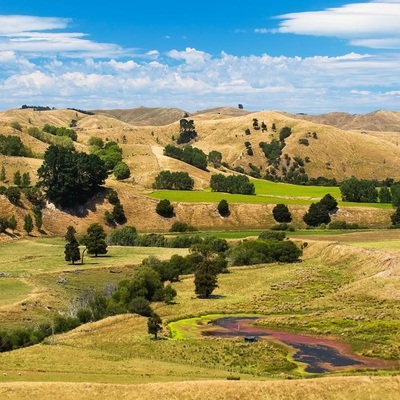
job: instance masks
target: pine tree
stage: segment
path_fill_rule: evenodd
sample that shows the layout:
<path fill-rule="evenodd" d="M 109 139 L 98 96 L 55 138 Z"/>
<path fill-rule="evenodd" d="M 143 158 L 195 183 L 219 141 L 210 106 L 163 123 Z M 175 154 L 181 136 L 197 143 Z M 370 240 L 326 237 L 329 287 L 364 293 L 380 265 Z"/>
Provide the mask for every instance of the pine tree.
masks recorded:
<path fill-rule="evenodd" d="M 79 246 L 78 242 L 75 237 L 76 230 L 71 226 L 68 226 L 67 231 L 65 235 L 65 239 L 68 243 L 65 246 L 65 260 L 68 262 L 72 262 L 73 265 L 76 261 L 80 260 L 80 253 Z"/>
<path fill-rule="evenodd" d="M 24 219 L 24 224 L 23 228 L 27 233 L 28 235 L 32 232 L 34 227 L 32 218 L 30 214 L 25 214 Z"/>
<path fill-rule="evenodd" d="M 97 223 L 93 223 L 88 227 L 87 231 L 87 235 L 82 239 L 82 243 L 87 247 L 88 254 L 94 254 L 96 258 L 100 254 L 107 254 L 107 245 L 105 241 L 106 235 L 102 226 Z"/>
<path fill-rule="evenodd" d="M 9 220 L 8 223 L 9 228 L 14 232 L 17 226 L 17 221 L 14 215 L 12 215 Z"/>
<path fill-rule="evenodd" d="M 13 182 L 16 186 L 20 187 L 21 185 L 22 180 L 21 177 L 20 171 L 19 170 L 14 173 Z"/>
<path fill-rule="evenodd" d="M 3 164 L 0 172 L 0 181 L 4 182 L 6 179 L 6 173 L 4 165 Z"/>
<path fill-rule="evenodd" d="M 162 329 L 162 321 L 158 314 L 157 314 L 153 312 L 149 318 L 148 316 L 148 333 L 154 335 L 154 339 L 157 340 L 158 331 L 159 333 Z"/>

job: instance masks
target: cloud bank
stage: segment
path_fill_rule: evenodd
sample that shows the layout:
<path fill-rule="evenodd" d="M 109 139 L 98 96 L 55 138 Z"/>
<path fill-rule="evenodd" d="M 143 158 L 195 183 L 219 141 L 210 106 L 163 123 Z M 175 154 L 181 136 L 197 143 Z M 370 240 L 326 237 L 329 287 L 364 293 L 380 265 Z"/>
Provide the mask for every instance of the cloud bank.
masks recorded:
<path fill-rule="evenodd" d="M 400 94 L 398 75 L 400 68 L 400 54 L 396 51 L 372 53 L 349 52 L 337 57 L 316 56 L 312 57 L 274 57 L 267 54 L 244 56 L 231 55 L 225 52 L 214 55 L 197 48 L 173 49 L 163 53 L 155 49 L 141 53 L 136 50 L 125 49 L 116 44 L 94 42 L 83 32 L 68 32 L 71 21 L 67 19 L 20 16 L 0 16 L 0 109 L 19 107 L 23 104 L 46 105 L 58 108 L 72 107 L 85 109 L 108 108 L 128 108 L 140 106 L 159 107 L 176 107 L 191 111 L 215 106 L 228 105 L 236 107 L 239 102 L 251 110 L 273 109 L 294 112 L 318 113 L 332 111 L 366 112 L 378 109 L 398 109 Z M 340 24 L 339 34 L 343 37 L 365 42 L 390 40 L 395 41 L 394 29 L 400 30 L 391 22 L 395 11 L 390 6 L 398 10 L 400 1 L 355 4 L 336 9 L 329 9 L 321 12 L 320 19 L 309 13 L 287 14 L 277 31 L 333 35 L 334 27 L 326 26 L 337 17 L 346 23 Z M 377 16 L 378 27 L 382 25 L 384 20 L 391 26 L 380 37 L 368 34 L 365 23 L 356 23 L 357 39 L 351 31 L 350 17 L 361 11 L 366 19 L 369 12 Z"/>

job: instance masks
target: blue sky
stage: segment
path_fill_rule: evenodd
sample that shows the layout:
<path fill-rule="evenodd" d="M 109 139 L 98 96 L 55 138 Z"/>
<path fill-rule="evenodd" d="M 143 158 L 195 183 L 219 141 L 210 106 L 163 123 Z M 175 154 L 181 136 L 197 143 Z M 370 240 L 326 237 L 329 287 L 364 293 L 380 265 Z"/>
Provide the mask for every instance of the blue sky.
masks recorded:
<path fill-rule="evenodd" d="M 190 111 L 219 106 L 236 106 L 239 102 L 248 110 L 277 110 L 315 114 L 332 111 L 363 113 L 381 109 L 400 110 L 400 0 L 348 1 L 305 0 L 301 1 L 237 0 L 209 2 L 169 1 L 138 2 L 117 0 L 105 3 L 89 0 L 59 2 L 43 0 L 37 2 L 18 0 L 0 6 L 0 109 L 18 108 L 23 104 L 48 106 L 59 108 L 73 107 L 81 109 L 151 107 L 177 107 Z"/>

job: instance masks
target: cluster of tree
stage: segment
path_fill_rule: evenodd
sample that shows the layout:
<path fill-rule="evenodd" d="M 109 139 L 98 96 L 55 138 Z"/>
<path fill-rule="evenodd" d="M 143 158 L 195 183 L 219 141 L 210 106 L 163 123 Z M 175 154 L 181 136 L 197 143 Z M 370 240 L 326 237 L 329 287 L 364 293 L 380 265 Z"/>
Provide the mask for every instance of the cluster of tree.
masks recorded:
<path fill-rule="evenodd" d="M 43 142 L 51 145 L 63 147 L 67 149 L 73 150 L 74 148 L 73 140 L 70 137 L 66 136 L 55 136 L 47 132 L 40 130 L 36 127 L 30 127 L 27 133 L 31 136 Z"/>
<path fill-rule="evenodd" d="M 360 228 L 359 224 L 355 223 L 347 223 L 346 221 L 336 220 L 330 222 L 328 228 L 331 229 L 342 229 L 347 230 L 358 229 Z"/>
<path fill-rule="evenodd" d="M 114 226 L 117 224 L 124 224 L 127 220 L 125 215 L 123 206 L 120 201 L 118 195 L 116 191 L 111 189 L 106 197 L 109 202 L 113 205 L 113 209 L 111 212 L 107 210 L 104 215 L 105 220 L 108 225 Z"/>
<path fill-rule="evenodd" d="M 14 174 L 13 179 L 13 183 L 18 187 L 22 189 L 22 188 L 26 188 L 30 186 L 31 184 L 31 180 L 29 172 L 26 172 L 21 175 L 20 171 L 18 169 Z"/>
<path fill-rule="evenodd" d="M 233 265 L 251 265 L 265 263 L 281 262 L 290 263 L 296 262 L 302 254 L 302 250 L 297 247 L 291 240 L 283 240 L 283 235 L 277 235 L 266 237 L 266 234 L 261 235 L 261 239 L 244 241 L 233 248 L 228 252 Z"/>
<path fill-rule="evenodd" d="M 164 155 L 177 159 L 203 170 L 207 170 L 207 155 L 201 150 L 197 148 L 188 145 L 181 148 L 171 145 L 167 145 L 164 150 Z"/>
<path fill-rule="evenodd" d="M 172 232 L 181 232 L 179 233 L 188 232 L 192 232 L 197 230 L 195 227 L 187 223 L 179 221 L 175 221 L 172 225 L 169 231 Z"/>
<path fill-rule="evenodd" d="M 382 182 L 378 182 L 373 180 L 358 179 L 354 177 L 343 181 L 340 187 L 343 201 L 376 203 L 378 200 L 382 203 L 392 203 L 393 207 L 398 207 L 400 204 L 400 182 L 396 182 L 392 179 L 388 178 Z M 379 191 L 376 186 L 380 186 Z"/>
<path fill-rule="evenodd" d="M 73 206 L 77 204 L 82 204 L 98 191 L 100 187 L 104 183 L 107 176 L 107 172 L 103 161 L 96 155 L 77 152 L 56 146 L 50 146 L 45 152 L 43 164 L 38 170 L 38 187 L 43 188 L 47 199 L 51 202 L 58 206 L 64 207 Z"/>
<path fill-rule="evenodd" d="M 326 194 L 320 201 L 316 203 L 312 203 L 307 211 L 303 217 L 304 222 L 309 226 L 315 227 L 322 224 L 326 224 L 330 223 L 331 219 L 330 214 L 335 212 L 337 209 L 337 202 L 335 198 L 329 194 Z"/>
<path fill-rule="evenodd" d="M 89 144 L 91 147 L 91 153 L 98 156 L 104 163 L 105 167 L 108 171 L 113 171 L 118 164 L 122 162 L 122 149 L 117 142 L 113 141 L 109 141 L 104 143 L 102 139 L 98 137 L 91 137 L 89 140 Z"/>
<path fill-rule="evenodd" d="M 259 145 L 267 159 L 270 165 L 278 161 L 282 153 L 282 149 L 284 148 L 285 144 L 284 142 L 281 142 L 275 139 L 271 139 L 273 140 L 269 143 L 265 142 L 260 142 Z"/>
<path fill-rule="evenodd" d="M 215 192 L 225 192 L 233 194 L 244 194 L 251 195 L 255 194 L 254 184 L 250 182 L 248 177 L 243 175 L 233 175 L 225 176 L 222 174 L 215 174 L 211 176 L 210 183 L 211 190 Z"/>
<path fill-rule="evenodd" d="M 83 114 L 90 115 L 96 115 L 93 112 L 85 110 L 73 108 L 67 108 L 68 110 L 72 110 Z"/>
<path fill-rule="evenodd" d="M 55 136 L 65 136 L 70 138 L 74 141 L 78 140 L 77 139 L 77 134 L 75 130 L 64 127 L 57 127 L 49 124 L 45 124 L 42 130 Z"/>
<path fill-rule="evenodd" d="M 44 111 L 55 110 L 55 107 L 43 106 L 38 106 L 22 105 L 21 109 L 33 109 L 35 111 Z"/>
<path fill-rule="evenodd" d="M 0 134 L 0 154 L 8 156 L 33 157 L 32 151 L 22 143 L 21 139 L 17 136 L 9 135 L 4 135 Z"/>
<path fill-rule="evenodd" d="M 161 171 L 157 176 L 153 185 L 154 189 L 181 190 L 192 190 L 194 186 L 194 181 L 187 172 L 172 172 L 167 170 L 165 171 Z"/>
<path fill-rule="evenodd" d="M 131 226 L 127 226 L 125 227 L 119 228 L 109 233 L 107 237 L 107 243 L 111 245 L 128 246 L 153 247 L 178 248 L 188 248 L 195 244 L 210 244 L 219 252 L 228 250 L 228 245 L 226 240 L 215 237 L 211 235 L 208 235 L 204 237 L 197 235 L 189 236 L 191 235 L 179 235 L 172 237 L 159 234 L 138 234 L 136 228 Z"/>
<path fill-rule="evenodd" d="M 195 129 L 194 121 L 183 118 L 183 119 L 180 120 L 180 129 L 179 136 L 177 142 L 179 144 L 189 143 L 189 142 L 197 137 L 197 133 Z"/>
<path fill-rule="evenodd" d="M 67 242 L 65 246 L 65 260 L 74 264 L 76 261 L 81 260 L 82 265 L 84 260 L 84 252 L 87 251 L 87 253 L 96 257 L 107 253 L 106 233 L 101 225 L 97 223 L 92 223 L 87 229 L 87 233 L 78 241 L 75 236 L 76 232 L 75 228 L 71 226 L 67 226 L 67 231 L 64 237 Z M 81 255 L 79 245 L 80 244 L 86 246 Z"/>

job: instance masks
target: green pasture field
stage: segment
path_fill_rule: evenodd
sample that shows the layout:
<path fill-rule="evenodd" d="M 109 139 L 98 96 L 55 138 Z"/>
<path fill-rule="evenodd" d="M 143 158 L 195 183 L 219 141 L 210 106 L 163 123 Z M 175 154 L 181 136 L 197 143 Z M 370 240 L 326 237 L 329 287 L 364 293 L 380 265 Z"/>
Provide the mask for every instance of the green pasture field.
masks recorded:
<path fill-rule="evenodd" d="M 249 195 L 233 194 L 218 192 L 211 192 L 210 190 L 196 191 L 162 190 L 153 192 L 149 194 L 150 197 L 158 199 L 167 199 L 173 202 L 195 202 L 217 203 L 223 199 L 227 200 L 228 203 L 261 204 L 278 204 L 283 203 L 289 205 L 300 205 L 309 206 L 310 204 L 319 200 L 325 195 L 329 193 L 338 200 L 339 206 L 346 207 L 370 207 L 384 209 L 388 209 L 392 208 L 392 204 L 380 203 L 364 203 L 342 202 L 339 187 L 306 186 L 286 184 L 260 180 L 250 180 L 255 184 L 256 195 Z"/>
<path fill-rule="evenodd" d="M 2 277 L 0 280 L 0 306 L 11 303 L 15 303 L 24 299 L 30 294 L 32 289 L 30 285 L 27 284 L 19 279 L 14 278 L 10 277 Z"/>
<path fill-rule="evenodd" d="M 138 264 L 145 258 L 151 256 L 156 256 L 160 258 L 168 259 L 174 254 L 179 254 L 186 255 L 187 249 L 148 248 L 121 246 L 108 246 L 108 254 L 96 257 L 84 254 L 84 266 L 79 262 L 74 265 L 67 263 L 64 258 L 65 241 L 61 238 L 33 238 L 9 242 L 1 243 L 0 248 L 1 257 L 0 260 L 0 271 L 15 276 L 25 276 L 36 275 L 46 273 L 61 272 L 67 270 L 83 268 L 83 269 L 109 267 L 115 267 Z M 81 253 L 84 248 L 81 246 Z"/>

